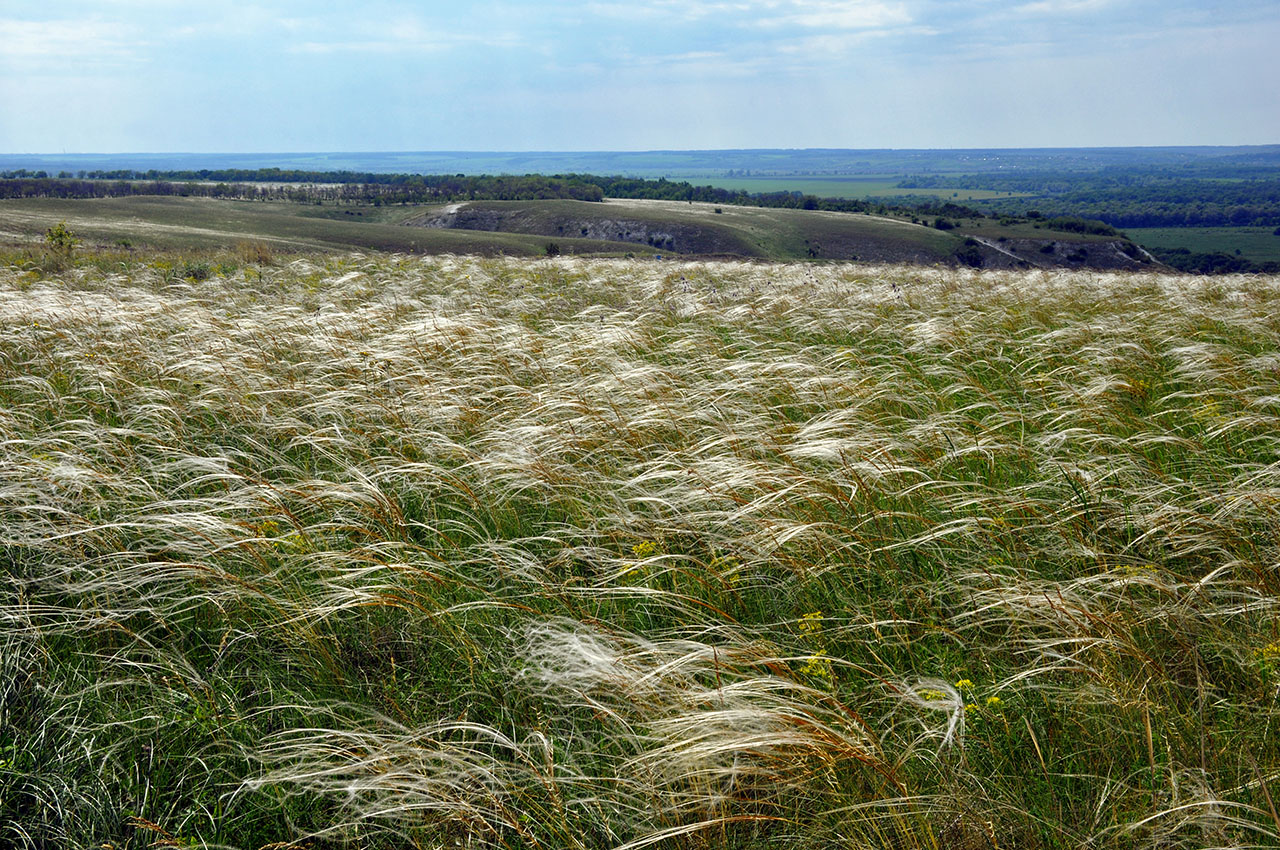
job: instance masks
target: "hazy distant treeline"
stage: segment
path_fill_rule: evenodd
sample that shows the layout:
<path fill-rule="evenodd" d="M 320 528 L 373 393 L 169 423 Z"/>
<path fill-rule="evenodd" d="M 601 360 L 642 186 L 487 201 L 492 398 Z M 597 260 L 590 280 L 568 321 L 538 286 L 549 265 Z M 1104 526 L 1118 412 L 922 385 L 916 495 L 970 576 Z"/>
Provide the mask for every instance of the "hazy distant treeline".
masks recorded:
<path fill-rule="evenodd" d="M 796 192 L 750 193 L 676 181 L 589 175 L 463 176 L 294 171 L 273 168 L 254 170 L 236 169 L 166 172 L 109 171 L 53 176 L 43 172 L 12 171 L 0 173 L 0 198 L 102 198 L 146 195 L 211 197 L 250 200 L 384 204 L 437 203 L 461 200 L 514 200 L 569 199 L 599 202 L 606 197 L 687 201 L 721 204 L 863 212 L 885 207 L 859 200 L 817 197 Z M 974 210 L 947 205 L 945 215 L 982 215 Z"/>
<path fill-rule="evenodd" d="M 225 172 L 211 172 L 208 179 L 183 173 L 149 173 L 143 178 L 132 172 L 87 173 L 84 177 L 52 177 L 20 172 L 0 172 L 0 198 L 97 198 L 139 196 L 183 196 L 306 202 L 393 203 L 428 203 L 469 198 L 495 200 L 523 200 L 564 198 L 591 201 L 602 201 L 603 195 L 599 187 L 580 180 L 536 175 L 519 177 L 484 177 L 400 175 L 371 175 L 380 178 L 370 183 L 338 179 L 349 174 L 304 173 L 317 179 L 312 182 L 293 182 L 298 173 L 267 169 L 257 172 L 235 172 L 243 179 L 229 182 L 221 179 Z"/>
<path fill-rule="evenodd" d="M 986 217 L 994 214 L 951 202 L 936 201 L 891 205 L 864 200 L 824 197 L 793 192 L 752 193 L 678 181 L 584 174 L 505 176 L 434 175 L 304 171 L 271 168 L 185 171 L 85 171 L 74 176 L 21 170 L 0 172 L 0 198 L 102 198 L 140 196 L 212 197 L 242 200 L 373 205 L 443 203 L 466 200 L 521 200 L 566 199 L 597 202 L 607 197 L 707 203 L 711 204 L 851 212 L 898 213 L 930 220 Z"/>
<path fill-rule="evenodd" d="M 899 182 L 901 188 L 958 189 L 984 189 L 1024 195 L 973 202 L 983 207 L 1003 213 L 1023 214 L 1033 209 L 1047 215 L 1080 215 L 1101 220 L 1117 227 L 1175 227 L 1280 226 L 1280 178 L 1253 170 L 1248 177 L 1214 175 L 1187 177 L 1163 173 L 1098 173 L 1046 172 L 1014 175 L 916 176 Z"/>

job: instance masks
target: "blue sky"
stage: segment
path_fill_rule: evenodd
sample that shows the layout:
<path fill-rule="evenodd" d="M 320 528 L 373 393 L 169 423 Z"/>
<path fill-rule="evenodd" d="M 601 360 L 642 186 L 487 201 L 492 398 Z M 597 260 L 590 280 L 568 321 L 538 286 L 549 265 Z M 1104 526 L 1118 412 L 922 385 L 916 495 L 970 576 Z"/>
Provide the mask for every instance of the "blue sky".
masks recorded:
<path fill-rule="evenodd" d="M 147 0 L 41 3 L 0 0 L 0 152 L 495 150 L 627 150 L 762 147 L 937 148 L 1278 143 L 1280 133 L 1280 2 L 1273 0 L 705 0 L 411 3 L 406 0 L 244 2 Z"/>

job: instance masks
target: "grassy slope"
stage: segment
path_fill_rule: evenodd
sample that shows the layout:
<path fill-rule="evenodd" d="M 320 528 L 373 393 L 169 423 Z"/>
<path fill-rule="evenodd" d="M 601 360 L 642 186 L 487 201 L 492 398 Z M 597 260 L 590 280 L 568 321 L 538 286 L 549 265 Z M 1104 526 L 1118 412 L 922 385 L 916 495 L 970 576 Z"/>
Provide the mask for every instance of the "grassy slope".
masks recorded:
<path fill-rule="evenodd" d="M 1134 241 L 1148 248 L 1186 248 L 1194 253 L 1207 253 L 1220 252 L 1230 254 L 1238 250 L 1242 256 L 1255 262 L 1280 261 L 1280 238 L 1271 227 L 1226 227 L 1222 228 L 1132 228 L 1126 231 Z"/>
<path fill-rule="evenodd" d="M 541 255 L 546 240 L 515 234 L 409 229 L 400 226 L 398 220 L 417 212 L 408 208 L 362 209 L 365 215 L 359 218 L 345 216 L 342 209 L 191 198 L 140 197 L 121 199 L 0 201 L 0 230 L 11 239 L 37 239 L 47 228 L 63 220 L 77 236 L 89 242 L 110 245 L 124 239 L 136 246 L 178 250 L 228 248 L 247 240 L 264 240 L 280 251 L 375 249 L 406 252 Z M 562 247 L 570 251 L 616 253 L 635 250 L 635 246 L 603 244 L 586 240 L 567 240 Z"/>
<path fill-rule="evenodd" d="M 578 232 L 579 227 L 618 220 L 640 223 L 657 230 L 680 228 L 680 253 L 735 254 L 781 260 L 807 258 L 812 246 L 819 257 L 932 262 L 943 260 L 963 241 L 958 236 L 892 219 L 858 214 L 714 205 L 673 201 L 611 199 L 601 204 L 573 201 L 477 201 L 464 204 L 468 212 L 501 216 L 503 226 L 554 237 Z"/>
<path fill-rule="evenodd" d="M 1267 791 L 1280 786 L 1280 541 L 1280 280 L 1039 272 L 990 274 L 869 266 L 540 261 L 328 256 L 187 284 L 144 264 L 106 274 L 84 266 L 50 279 L 0 268 L 0 843 L 21 846 L 262 846 L 314 834 L 309 847 L 607 848 L 659 838 L 670 848 L 1195 848 L 1280 842 Z"/>
<path fill-rule="evenodd" d="M 949 263 L 968 230 L 985 236 L 1085 243 L 1101 239 L 990 222 L 962 222 L 963 228 L 948 233 L 897 219 L 859 214 L 614 199 L 598 204 L 574 201 L 468 202 L 465 208 L 501 217 L 501 225 L 481 230 L 403 226 L 434 214 L 432 207 L 311 206 L 288 203 L 256 203 L 194 198 L 143 197 L 122 199 L 0 201 L 0 241 L 29 246 L 60 220 L 86 244 L 109 248 L 124 242 L 134 247 L 187 251 L 226 249 L 247 241 L 264 241 L 278 252 L 369 249 L 417 253 L 454 253 L 542 255 L 548 241 L 554 241 L 564 253 L 591 255 L 672 253 L 745 256 L 773 260 L 810 259 L 856 259 L 875 262 Z M 650 243 L 628 232 L 632 228 L 676 232 L 676 246 Z M 580 235 L 585 226 L 591 238 Z"/>
<path fill-rule="evenodd" d="M 607 205 L 633 209 L 705 226 L 727 226 L 739 231 L 766 256 L 775 259 L 799 259 L 808 256 L 808 247 L 814 243 L 828 249 L 822 256 L 834 256 L 854 252 L 867 259 L 880 259 L 892 254 L 940 259 L 945 258 L 960 241 L 955 236 L 891 219 L 873 216 L 813 211 L 724 206 L 718 215 L 713 205 L 658 201 L 610 200 Z"/>

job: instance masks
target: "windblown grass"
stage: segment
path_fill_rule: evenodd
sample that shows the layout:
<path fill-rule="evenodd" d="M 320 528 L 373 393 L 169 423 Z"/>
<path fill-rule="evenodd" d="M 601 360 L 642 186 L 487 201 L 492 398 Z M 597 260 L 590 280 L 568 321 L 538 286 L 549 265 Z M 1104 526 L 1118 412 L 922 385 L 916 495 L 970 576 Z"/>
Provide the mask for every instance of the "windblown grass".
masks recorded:
<path fill-rule="evenodd" d="M 46 279 L 0 270 L 0 621 L 0 843 L 10 846 L 443 847 L 1272 847 L 1280 838 L 1280 456 L 1280 282 L 1273 278 L 974 273 L 882 267 L 432 259 L 356 255 L 217 273 L 197 283 L 139 264 L 117 274 L 85 266 Z"/>

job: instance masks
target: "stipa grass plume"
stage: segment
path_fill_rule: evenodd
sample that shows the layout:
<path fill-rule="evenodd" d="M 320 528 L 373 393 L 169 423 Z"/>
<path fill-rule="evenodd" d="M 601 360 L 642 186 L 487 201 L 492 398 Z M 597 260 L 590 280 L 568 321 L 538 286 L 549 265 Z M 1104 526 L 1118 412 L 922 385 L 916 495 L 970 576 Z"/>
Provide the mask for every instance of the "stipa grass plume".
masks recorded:
<path fill-rule="evenodd" d="M 767 646 L 739 640 L 650 639 L 592 629 L 568 620 L 527 627 L 516 647 L 515 687 L 539 704 L 540 728 L 518 733 L 472 723 L 444 722 L 411 729 L 387 718 L 338 709 L 316 713 L 330 725 L 287 730 L 264 741 L 253 753 L 270 769 L 245 787 L 317 792 L 335 800 L 346 814 L 323 834 L 351 833 L 361 823 L 408 837 L 428 825 L 445 823 L 460 833 L 493 841 L 541 846 L 586 846 L 584 838 L 641 846 L 652 840 L 712 832 L 731 824 L 776 822 L 793 828 L 834 816 L 851 798 L 882 801 L 886 812 L 910 804 L 875 734 L 858 713 L 821 690 L 797 681 L 793 660 L 769 653 Z"/>
<path fill-rule="evenodd" d="M 245 784 L 244 792 L 265 788 L 296 794 L 306 792 L 337 798 L 341 814 L 315 833 L 317 837 L 354 838 L 367 826 L 405 837 L 421 835 L 424 827 L 443 826 L 446 831 L 486 841 L 510 839 L 540 846 L 575 846 L 574 833 L 564 828 L 564 818 L 550 819 L 537 802 L 560 797 L 552 742 L 540 733 L 520 742 L 492 727 L 466 722 L 444 722 L 410 729 L 383 715 L 350 716 L 308 706 L 316 721 L 329 721 L 329 725 L 293 728 L 266 739 L 253 752 L 269 769 L 264 775 Z"/>
<path fill-rule="evenodd" d="M 7 626 L 0 760 L 2 821 L 28 844 L 188 842 L 256 848 L 311 836 L 336 846 L 646 846 L 1130 846 L 1267 841 L 1278 713 L 1277 469 L 1280 458 L 1280 287 L 1273 278 L 973 272 L 872 267 L 356 256 L 302 259 L 191 283 L 157 263 L 107 275 L 85 267 L 37 284 L 0 270 L 0 618 Z M 1254 752 L 1258 771 L 1232 754 Z"/>
<path fill-rule="evenodd" d="M 804 781 L 822 765 L 866 766 L 870 771 L 886 769 L 877 741 L 855 711 L 833 700 L 830 694 L 796 681 L 788 659 L 769 652 L 769 646 L 731 639 L 722 644 L 685 639 L 654 641 L 635 635 L 610 635 L 566 623 L 531 627 L 526 636 L 524 677 L 555 695 L 564 695 L 628 730 L 632 739 L 619 741 L 622 753 L 634 749 L 622 765 L 646 779 L 641 783 L 666 809 L 711 808 L 718 796 L 739 794 L 769 803 L 764 787 Z M 652 784 L 659 777 L 666 794 Z"/>

